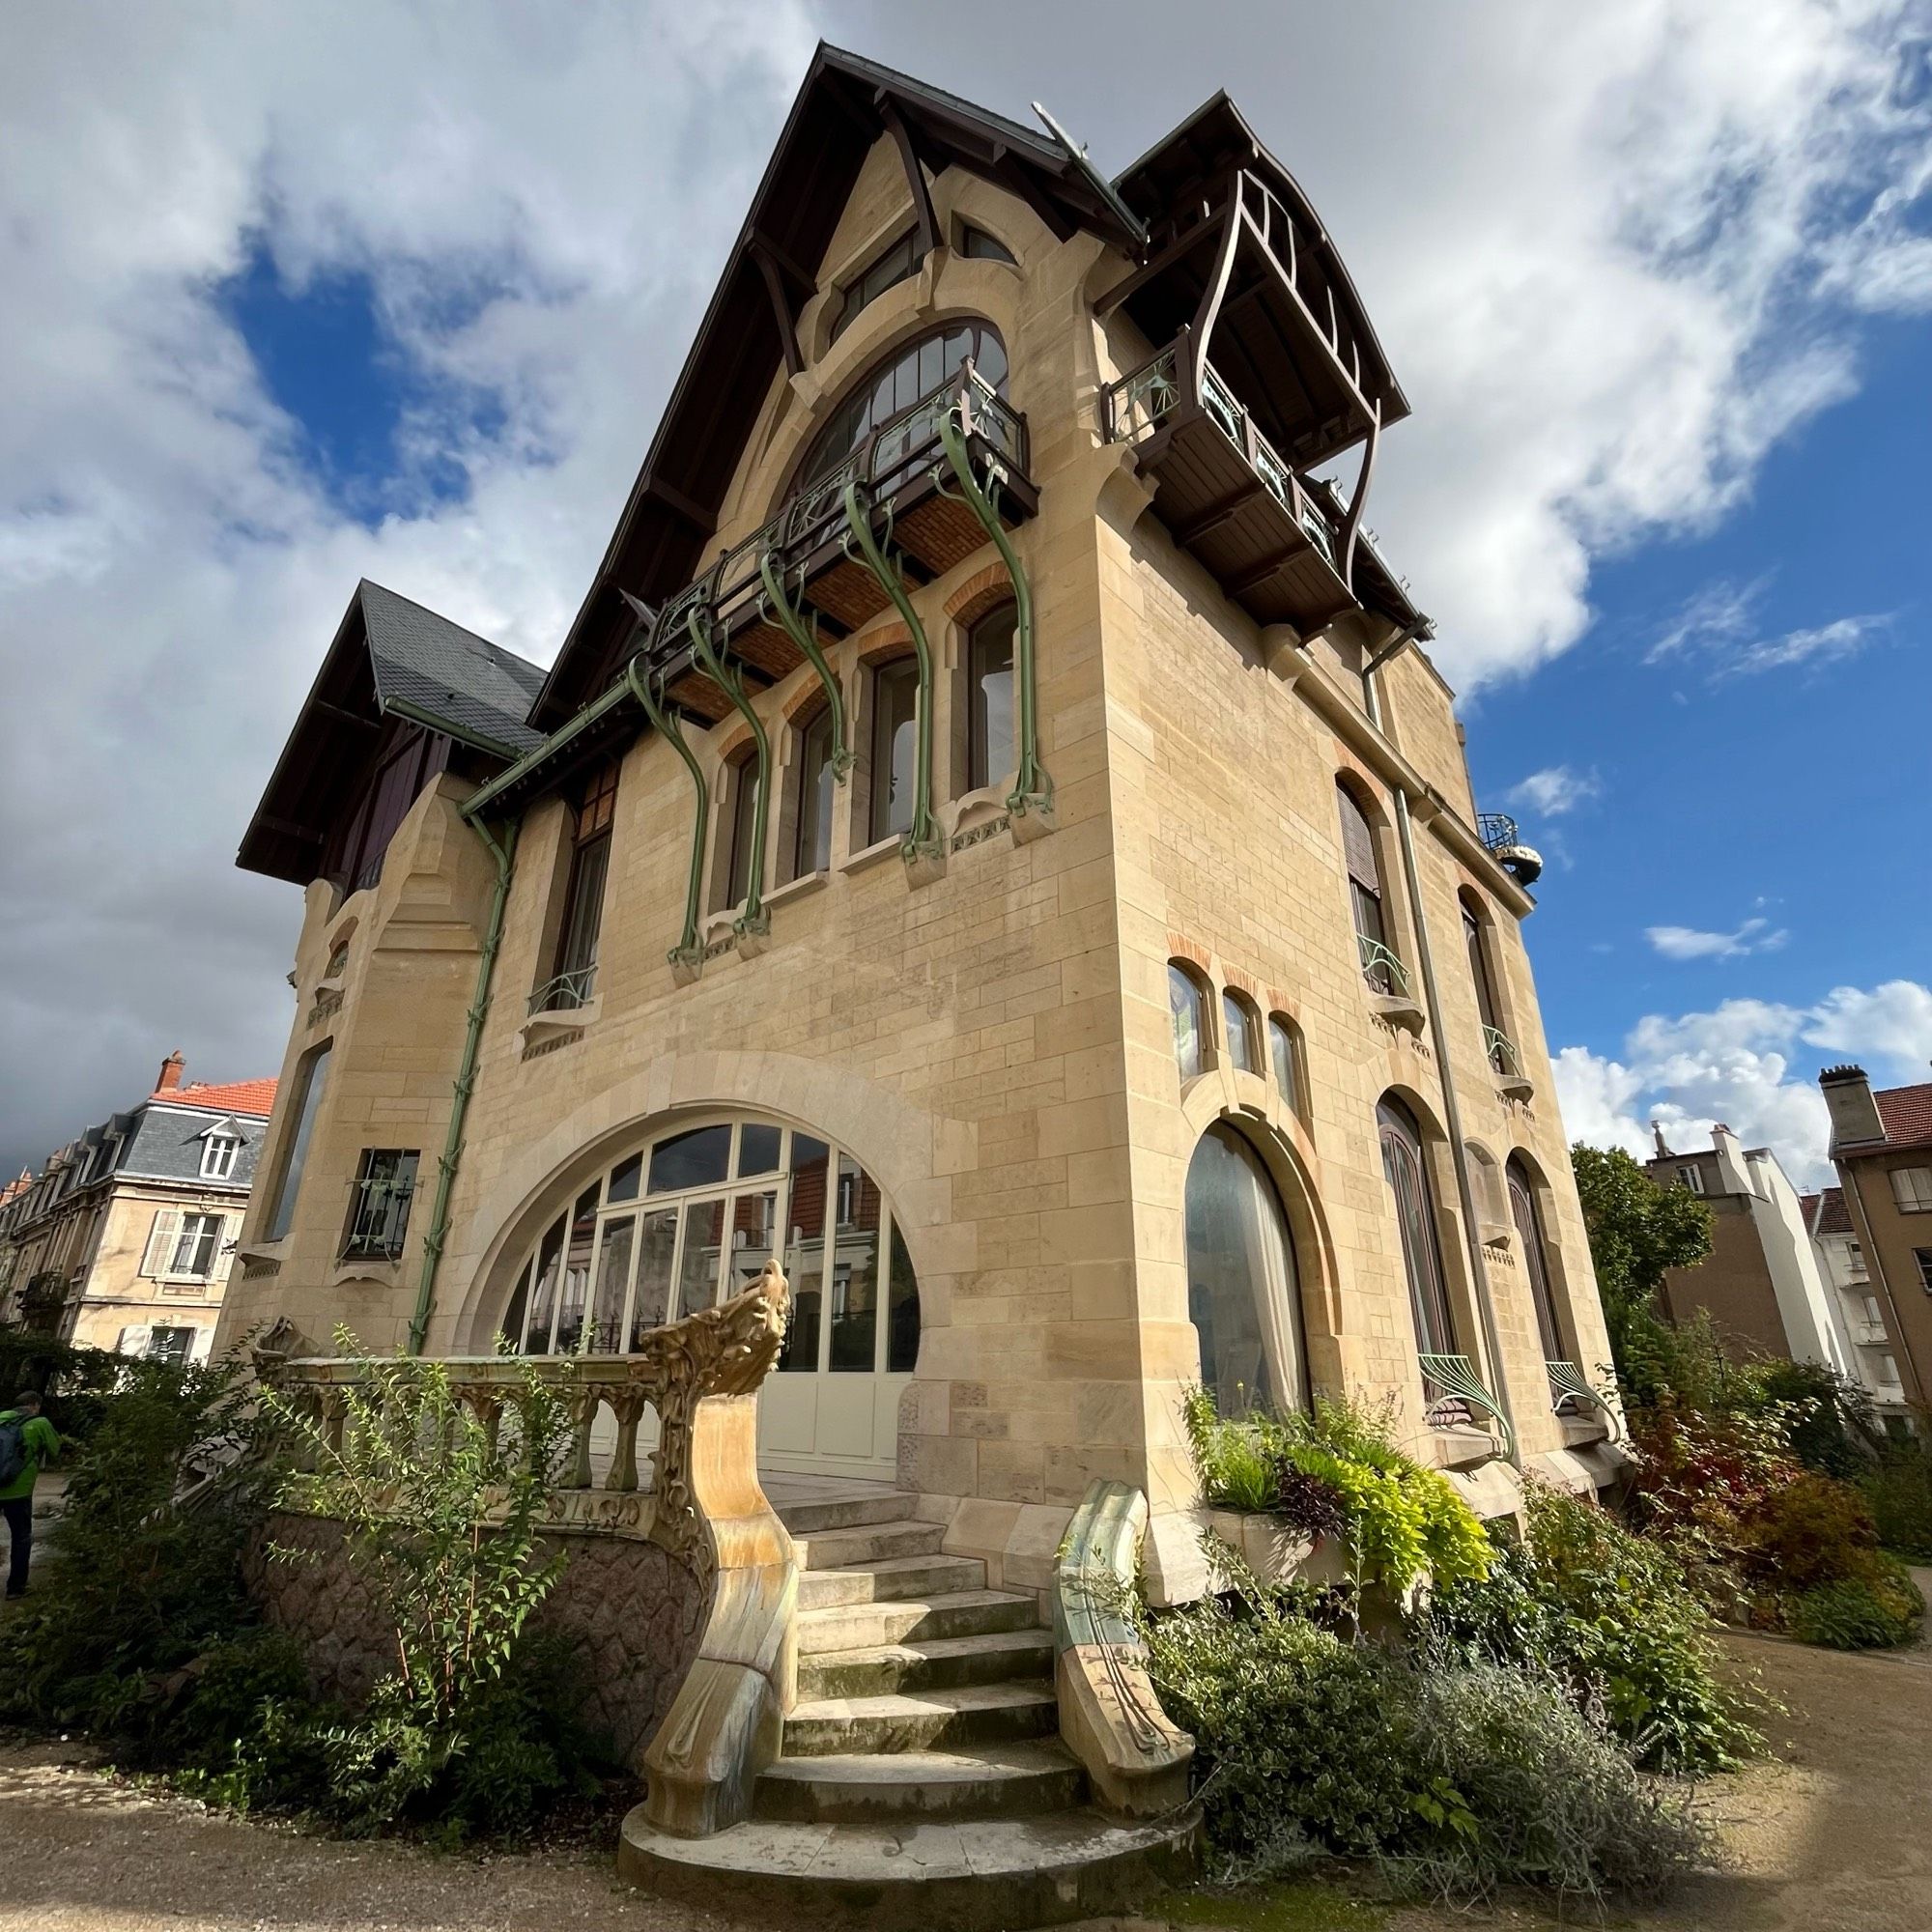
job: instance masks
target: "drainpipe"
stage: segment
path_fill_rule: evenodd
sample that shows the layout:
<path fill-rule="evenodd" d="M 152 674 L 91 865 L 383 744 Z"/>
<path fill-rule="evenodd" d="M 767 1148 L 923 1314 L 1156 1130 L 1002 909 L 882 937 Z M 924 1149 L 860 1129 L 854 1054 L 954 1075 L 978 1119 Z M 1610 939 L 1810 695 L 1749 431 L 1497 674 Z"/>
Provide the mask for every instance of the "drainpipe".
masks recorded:
<path fill-rule="evenodd" d="M 468 1108 L 474 1086 L 482 1029 L 490 1007 L 495 966 L 500 948 L 517 835 L 514 823 L 498 838 L 466 805 L 461 813 L 494 858 L 497 875 L 477 973 L 475 990 L 469 1011 L 464 1052 L 454 1086 L 452 1107 L 443 1151 L 440 1156 L 430 1229 L 426 1237 L 415 1309 L 409 1329 L 408 1351 L 414 1356 L 422 1353 L 434 1307 L 436 1282 L 449 1225 L 451 1194 L 463 1148 Z"/>
<path fill-rule="evenodd" d="M 1496 1400 L 1507 1418 L 1515 1448 L 1508 1458 L 1520 1470 L 1521 1452 L 1488 1281 L 1468 1165 L 1419 880 L 1410 814 L 1406 793 L 1398 784 L 1394 789 L 1397 828 L 1429 1023 L 1435 1044 L 1453 1165 L 1472 1276 L 1472 1287 Z M 1409 627 L 1365 664 L 1362 678 L 1370 720 L 1378 733 L 1383 730 L 1381 712 L 1374 672 L 1422 631 L 1425 620 Z"/>

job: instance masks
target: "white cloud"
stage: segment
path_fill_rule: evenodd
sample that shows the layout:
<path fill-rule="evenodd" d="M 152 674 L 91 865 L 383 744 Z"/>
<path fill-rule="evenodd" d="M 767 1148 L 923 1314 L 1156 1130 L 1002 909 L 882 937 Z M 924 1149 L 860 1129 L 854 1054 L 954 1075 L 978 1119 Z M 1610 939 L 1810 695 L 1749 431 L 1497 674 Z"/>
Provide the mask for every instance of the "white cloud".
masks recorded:
<path fill-rule="evenodd" d="M 1787 942 L 1789 935 L 1785 929 L 1771 929 L 1767 919 L 1753 916 L 1731 932 L 1714 932 L 1670 923 L 1646 927 L 1646 937 L 1656 952 L 1672 961 L 1739 957 L 1778 949 Z"/>
<path fill-rule="evenodd" d="M 1893 613 L 1869 613 L 1840 617 L 1821 625 L 1767 635 L 1757 613 L 1771 581 L 1763 578 L 1743 587 L 1724 581 L 1708 585 L 1688 601 L 1646 652 L 1646 663 L 1657 664 L 1679 656 L 1700 661 L 1711 683 L 1795 666 L 1823 666 L 1854 655 L 1890 629 Z"/>
<path fill-rule="evenodd" d="M 1642 1017 L 1614 1059 L 1578 1046 L 1564 1047 L 1553 1059 L 1559 1105 L 1569 1138 L 1642 1155 L 1651 1151 L 1650 1122 L 1659 1122 L 1669 1145 L 1681 1151 L 1708 1146 L 1712 1122 L 1726 1122 L 1747 1146 L 1769 1145 L 1796 1184 L 1812 1187 L 1830 1182 L 1828 1115 L 1813 1076 L 1797 1065 L 1801 1047 L 1828 1048 L 1831 1058 L 1853 1058 L 1864 1064 L 1878 1085 L 1922 1079 L 1932 1045 L 1932 988 L 1900 980 L 1867 990 L 1839 986 L 1808 1009 L 1748 999 L 1727 1000 L 1711 1011 Z"/>
<path fill-rule="evenodd" d="M 1600 798 L 1604 787 L 1596 771 L 1580 772 L 1565 764 L 1537 770 L 1517 783 L 1507 794 L 1507 802 L 1547 817 L 1566 814 L 1583 804 Z"/>

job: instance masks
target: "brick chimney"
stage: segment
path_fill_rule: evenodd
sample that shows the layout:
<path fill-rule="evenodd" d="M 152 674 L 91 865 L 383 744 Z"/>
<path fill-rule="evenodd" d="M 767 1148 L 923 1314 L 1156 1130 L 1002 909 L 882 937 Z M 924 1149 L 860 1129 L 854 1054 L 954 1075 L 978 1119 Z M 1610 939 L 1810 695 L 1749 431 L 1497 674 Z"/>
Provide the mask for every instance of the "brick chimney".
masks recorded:
<path fill-rule="evenodd" d="M 1853 1064 L 1825 1068 L 1818 1079 L 1830 1115 L 1832 1126 L 1831 1153 L 1834 1154 L 1842 1148 L 1882 1143 L 1887 1135 L 1874 1100 L 1865 1069 Z"/>
<path fill-rule="evenodd" d="M 158 1093 L 173 1092 L 180 1087 L 185 1067 L 185 1058 L 178 1048 L 166 1058 L 161 1065 L 155 1091 Z"/>

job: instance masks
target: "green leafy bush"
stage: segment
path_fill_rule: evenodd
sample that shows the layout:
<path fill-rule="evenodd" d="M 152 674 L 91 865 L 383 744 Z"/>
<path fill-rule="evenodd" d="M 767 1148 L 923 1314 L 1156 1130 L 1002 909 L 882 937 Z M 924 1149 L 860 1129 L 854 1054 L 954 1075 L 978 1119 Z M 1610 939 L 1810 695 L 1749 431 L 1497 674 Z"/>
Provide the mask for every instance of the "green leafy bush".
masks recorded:
<path fill-rule="evenodd" d="M 31 1388 L 43 1395 L 43 1412 L 66 1441 L 76 1444 L 90 1436 L 101 1418 L 107 1399 L 130 1368 L 129 1358 L 115 1353 L 64 1342 L 49 1334 L 28 1329 L 0 1327 L 0 1402 L 8 1402 L 15 1391 Z"/>
<path fill-rule="evenodd" d="M 1771 1586 L 1799 1591 L 1863 1573 L 1879 1544 L 1877 1529 L 1867 1500 L 1857 1488 L 1831 1476 L 1806 1469 L 1765 1493 L 1745 1520 L 1740 1561 L 1749 1576 Z"/>
<path fill-rule="evenodd" d="M 1876 1555 L 1864 1573 L 1821 1583 L 1795 1594 L 1786 1606 L 1787 1628 L 1801 1641 L 1842 1650 L 1896 1647 L 1916 1639 L 1925 1608 L 1924 1599 L 1903 1565 L 1891 1559 Z"/>
<path fill-rule="evenodd" d="M 1921 1561 L 1932 1561 L 1932 1453 L 1923 1435 L 1887 1443 L 1874 1465 L 1861 1477 L 1861 1487 L 1869 1506 L 1881 1543 L 1886 1548 Z"/>

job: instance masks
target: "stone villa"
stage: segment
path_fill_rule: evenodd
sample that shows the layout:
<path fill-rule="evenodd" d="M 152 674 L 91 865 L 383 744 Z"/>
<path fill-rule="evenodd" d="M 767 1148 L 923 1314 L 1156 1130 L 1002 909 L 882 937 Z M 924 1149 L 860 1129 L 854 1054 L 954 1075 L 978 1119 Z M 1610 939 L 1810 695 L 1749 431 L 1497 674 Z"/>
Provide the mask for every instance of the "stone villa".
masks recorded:
<path fill-rule="evenodd" d="M 1119 1786 L 1042 1629 L 1063 1539 L 1097 1492 L 1132 1497 L 1153 1592 L 1179 1600 L 1206 1578 L 1179 1397 L 1202 1381 L 1228 1406 L 1346 1393 L 1389 1406 L 1410 1452 L 1450 1471 L 1487 1516 L 1515 1510 L 1524 1470 L 1586 1491 L 1617 1469 L 1605 1341 L 1523 937 L 1538 860 L 1473 798 L 1451 695 L 1426 654 L 1431 625 L 1363 521 L 1378 446 L 1410 410 L 1335 245 L 1293 179 L 1219 96 L 1109 182 L 1072 145 L 850 55 L 819 49 L 581 609 L 547 672 L 374 583 L 357 587 L 242 844 L 241 864 L 304 890 L 296 1021 L 224 1334 L 283 1322 L 312 1356 L 343 1321 L 370 1348 L 480 1359 L 502 1335 L 582 1395 L 586 1492 L 559 1533 L 650 1538 L 704 1574 L 757 1576 L 756 1641 L 715 1606 L 633 1732 L 654 1797 L 625 1841 L 632 1869 L 769 1880 L 804 1869 L 796 1833 L 834 1834 L 813 1871 L 881 1883 L 872 1793 L 956 1818 L 1050 1813 L 1063 1850 L 1015 1862 L 1049 1918 L 1174 1838 Z M 691 1434 L 665 1337 L 733 1312 L 714 1434 Z M 919 1912 L 1004 1866 L 934 1838 Z"/>

